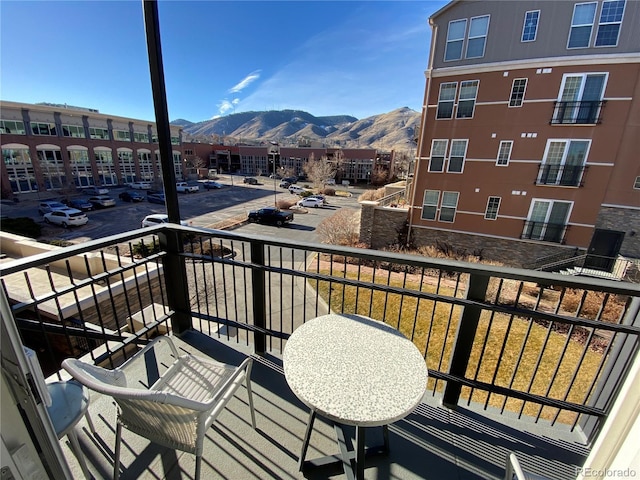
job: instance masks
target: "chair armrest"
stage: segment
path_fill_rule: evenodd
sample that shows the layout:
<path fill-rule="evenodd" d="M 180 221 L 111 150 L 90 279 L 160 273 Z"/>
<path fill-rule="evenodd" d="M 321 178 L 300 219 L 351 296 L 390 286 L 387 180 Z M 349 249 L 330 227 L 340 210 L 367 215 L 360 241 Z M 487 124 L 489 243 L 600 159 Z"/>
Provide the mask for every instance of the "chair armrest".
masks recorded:
<path fill-rule="evenodd" d="M 139 360 L 144 359 L 145 354 L 150 350 L 157 348 L 158 344 L 162 342 L 166 342 L 170 349 L 174 359 L 178 359 L 179 353 L 171 337 L 167 335 L 163 335 L 155 338 L 151 341 L 143 348 L 137 352 L 130 358 L 117 368 L 117 370 L 124 371 L 128 369 Z"/>

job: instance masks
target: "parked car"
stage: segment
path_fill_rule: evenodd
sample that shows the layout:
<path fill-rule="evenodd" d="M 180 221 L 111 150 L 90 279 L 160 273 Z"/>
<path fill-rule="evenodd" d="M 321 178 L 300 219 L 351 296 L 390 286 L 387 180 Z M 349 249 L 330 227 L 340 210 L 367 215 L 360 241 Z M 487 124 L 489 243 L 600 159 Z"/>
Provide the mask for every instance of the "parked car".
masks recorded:
<path fill-rule="evenodd" d="M 218 182 L 212 181 L 206 181 L 202 183 L 205 189 L 209 190 L 210 189 L 218 189 L 223 188 L 224 185 Z"/>
<path fill-rule="evenodd" d="M 147 196 L 147 201 L 151 203 L 153 203 L 165 205 L 165 197 L 164 193 L 149 193 Z"/>
<path fill-rule="evenodd" d="M 144 228 L 161 224 L 169 223 L 168 214 L 150 214 L 143 219 L 141 223 L 142 228 Z M 180 225 L 187 225 L 187 222 L 181 220 Z"/>
<path fill-rule="evenodd" d="M 64 208 L 66 209 L 55 210 L 45 214 L 44 219 L 46 223 L 60 225 L 64 228 L 71 226 L 78 226 L 86 224 L 88 222 L 88 218 L 85 213 L 80 210 L 72 208 Z"/>
<path fill-rule="evenodd" d="M 307 198 L 311 199 L 315 198 L 318 199 L 322 201 L 323 205 L 327 205 L 328 203 L 324 195 L 317 194 L 313 194 L 306 197 Z"/>
<path fill-rule="evenodd" d="M 281 180 L 288 182 L 289 184 L 293 184 L 297 183 L 298 179 L 298 177 L 296 176 L 293 176 L 289 177 L 285 177 Z"/>
<path fill-rule="evenodd" d="M 50 200 L 51 201 L 44 201 L 39 203 L 38 210 L 41 215 L 51 212 L 55 210 L 59 210 L 69 208 L 62 203 L 58 201 L 54 201 Z"/>
<path fill-rule="evenodd" d="M 299 194 L 307 190 L 297 185 L 290 185 L 288 189 L 290 193 L 295 194 Z"/>
<path fill-rule="evenodd" d="M 248 212 L 248 221 L 252 223 L 257 222 L 274 224 L 279 227 L 288 222 L 293 221 L 293 214 L 290 212 L 285 212 L 275 207 L 265 207 L 260 209 Z"/>
<path fill-rule="evenodd" d="M 119 198 L 122 200 L 126 202 L 140 202 L 144 200 L 144 195 L 138 192 L 134 191 L 126 191 L 119 194 Z"/>
<path fill-rule="evenodd" d="M 288 189 L 290 187 L 291 183 L 283 180 L 280 184 L 279 186 L 280 188 L 284 188 Z"/>
<path fill-rule="evenodd" d="M 324 182 L 325 185 L 336 185 L 336 182 L 334 178 L 328 178 L 330 179 L 326 179 Z"/>
<path fill-rule="evenodd" d="M 297 202 L 297 205 L 301 207 L 312 207 L 316 208 L 320 207 L 324 205 L 323 200 L 318 198 L 307 197 Z"/>
<path fill-rule="evenodd" d="M 105 208 L 115 206 L 116 204 L 115 200 L 111 197 L 106 195 L 100 195 L 94 196 L 89 198 L 88 201 L 96 208 Z"/>
<path fill-rule="evenodd" d="M 246 177 L 243 179 L 243 183 L 244 183 L 252 185 L 256 185 L 259 183 L 257 179 L 254 177 Z"/>
<path fill-rule="evenodd" d="M 63 201 L 67 206 L 83 211 L 89 211 L 93 210 L 93 205 L 84 198 L 77 198 L 75 199 L 71 199 Z"/>
<path fill-rule="evenodd" d="M 137 182 L 132 182 L 128 184 L 129 187 L 133 189 L 139 189 L 148 190 L 152 188 L 152 186 L 150 182 L 136 181 Z"/>
<path fill-rule="evenodd" d="M 83 188 L 83 193 L 87 194 L 88 195 L 106 195 L 110 192 L 109 191 L 108 189 L 103 187 L 92 186 L 84 189 Z"/>
<path fill-rule="evenodd" d="M 177 192 L 182 193 L 192 193 L 199 192 L 199 186 L 195 185 L 190 185 L 186 182 L 179 182 L 177 183 L 176 184 L 176 188 Z"/>
<path fill-rule="evenodd" d="M 273 173 L 269 175 L 269 178 L 272 179 L 281 179 L 281 176 L 277 174 Z"/>

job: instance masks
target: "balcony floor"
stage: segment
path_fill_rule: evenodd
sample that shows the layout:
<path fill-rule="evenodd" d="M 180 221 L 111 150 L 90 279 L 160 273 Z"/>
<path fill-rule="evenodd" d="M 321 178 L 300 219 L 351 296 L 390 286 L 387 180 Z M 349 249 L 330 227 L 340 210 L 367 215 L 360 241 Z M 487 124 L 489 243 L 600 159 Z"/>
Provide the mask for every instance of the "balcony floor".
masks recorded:
<path fill-rule="evenodd" d="M 440 407 L 437 399 L 425 395 L 425 400 L 412 414 L 390 426 L 390 455 L 368 459 L 365 475 L 367 479 L 499 479 L 504 477 L 505 458 L 508 452 L 516 451 L 524 469 L 559 480 L 576 478 L 576 465 L 582 465 L 588 450 L 578 442 L 577 436 L 525 422 L 460 408 L 454 411 Z M 303 474 L 296 469 L 309 410 L 291 393 L 283 375 L 281 359 L 273 356 L 255 358 L 252 375 L 257 431 L 251 428 L 246 393 L 242 388 L 208 432 L 202 464 L 202 479 L 299 479 L 346 478 L 343 473 L 325 469 Z M 193 478 L 195 467 L 195 455 L 168 449 L 152 444 L 145 439 L 124 429 L 121 459 L 121 479 L 170 479 Z M 77 426 L 79 440 L 90 470 L 96 479 L 112 478 L 115 437 L 115 407 L 111 399 L 92 392 L 90 411 L 97 433 L 92 436 L 84 418 Z M 249 349 L 219 342 L 195 331 L 184 335 L 178 342 L 183 350 L 237 365 Z M 307 459 L 338 453 L 333 427 L 319 416 L 314 427 Z M 83 474 L 67 443 L 63 442 L 63 449 L 76 479 L 83 479 Z M 379 429 L 372 429 L 367 438 L 375 442 Z"/>

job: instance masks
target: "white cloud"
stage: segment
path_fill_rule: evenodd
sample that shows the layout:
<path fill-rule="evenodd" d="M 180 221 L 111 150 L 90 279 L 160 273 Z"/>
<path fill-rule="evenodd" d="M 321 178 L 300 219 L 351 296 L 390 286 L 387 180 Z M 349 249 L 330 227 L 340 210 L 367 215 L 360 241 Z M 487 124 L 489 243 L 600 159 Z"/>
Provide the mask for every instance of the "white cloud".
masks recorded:
<path fill-rule="evenodd" d="M 260 74 L 261 70 L 256 70 L 248 75 L 242 80 L 230 89 L 227 93 L 236 93 L 240 92 L 256 80 L 260 78 Z"/>
<path fill-rule="evenodd" d="M 235 98 L 231 101 L 230 101 L 226 99 L 222 100 L 217 106 L 218 106 L 219 114 L 222 115 L 233 109 L 235 110 L 235 106 L 238 105 L 239 101 L 241 101 L 237 98 Z"/>

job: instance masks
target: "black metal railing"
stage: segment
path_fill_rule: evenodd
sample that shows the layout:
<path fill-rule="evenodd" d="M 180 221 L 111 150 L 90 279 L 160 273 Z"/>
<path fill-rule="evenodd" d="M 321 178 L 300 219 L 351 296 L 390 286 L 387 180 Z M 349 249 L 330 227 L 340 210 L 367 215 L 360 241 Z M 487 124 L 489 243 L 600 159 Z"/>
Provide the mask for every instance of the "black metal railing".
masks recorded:
<path fill-rule="evenodd" d="M 550 185 L 571 186 L 575 187 L 582 186 L 583 175 L 587 167 L 583 165 L 564 165 L 548 164 L 542 163 L 540 166 L 537 178 L 536 183 L 540 185 Z"/>
<path fill-rule="evenodd" d="M 597 124 L 601 123 L 601 115 L 602 109 L 605 105 L 607 101 L 556 101 L 554 104 L 554 112 L 550 124 Z"/>
<path fill-rule="evenodd" d="M 565 224 L 549 223 L 533 221 L 525 221 L 523 232 L 520 238 L 525 239 L 538 240 L 559 243 L 564 243 L 564 238 L 569 225 Z"/>
<path fill-rule="evenodd" d="M 596 279 L 580 279 L 554 274 L 437 259 L 397 253 L 305 243 L 219 231 L 173 226 L 134 232 L 53 251 L 0 266 L 3 291 L 11 301 L 13 315 L 26 344 L 40 341 L 46 353 L 40 360 L 54 372 L 63 357 L 90 355 L 96 363 L 118 364 L 147 339 L 171 329 L 176 333 L 193 327 L 209 336 L 253 347 L 256 353 L 280 353 L 289 335 L 303 322 L 329 311 L 361 314 L 386 322 L 403 332 L 423 353 L 430 375 L 429 392 L 451 406 L 473 402 L 541 421 L 566 424 L 583 430 L 591 439 L 611 406 L 623 378 L 638 349 L 640 333 L 640 285 Z"/>

